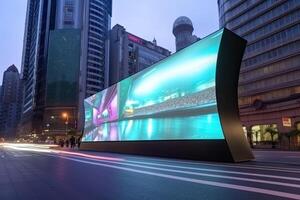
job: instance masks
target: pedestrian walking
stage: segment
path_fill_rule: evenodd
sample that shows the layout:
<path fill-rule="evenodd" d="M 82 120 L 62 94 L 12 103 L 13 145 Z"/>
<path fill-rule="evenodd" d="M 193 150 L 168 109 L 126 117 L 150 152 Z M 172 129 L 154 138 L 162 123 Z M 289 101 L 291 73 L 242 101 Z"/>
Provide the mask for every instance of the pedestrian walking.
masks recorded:
<path fill-rule="evenodd" d="M 70 144 L 71 148 L 74 148 L 75 146 L 75 137 L 73 135 L 70 139 Z"/>
<path fill-rule="evenodd" d="M 78 150 L 80 148 L 81 140 L 81 135 L 77 140 Z"/>
<path fill-rule="evenodd" d="M 69 148 L 69 140 L 67 138 L 65 142 L 67 148 Z"/>
<path fill-rule="evenodd" d="M 62 149 L 64 146 L 64 141 L 65 140 L 61 139 L 59 140 L 59 144 L 61 147 Z"/>

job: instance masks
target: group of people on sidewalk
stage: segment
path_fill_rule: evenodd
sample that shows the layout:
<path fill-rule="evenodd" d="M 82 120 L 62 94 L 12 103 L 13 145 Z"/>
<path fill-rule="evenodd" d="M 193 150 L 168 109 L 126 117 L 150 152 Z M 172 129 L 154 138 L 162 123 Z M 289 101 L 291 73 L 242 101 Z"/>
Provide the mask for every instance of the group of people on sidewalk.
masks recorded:
<path fill-rule="evenodd" d="M 60 139 L 59 141 L 59 145 L 63 148 L 65 145 L 68 149 L 69 147 L 71 148 L 75 148 L 77 145 L 78 149 L 79 147 L 80 149 L 81 137 L 78 137 L 77 139 L 73 136 L 72 136 L 68 139 L 67 137 L 64 141 L 64 139 Z"/>

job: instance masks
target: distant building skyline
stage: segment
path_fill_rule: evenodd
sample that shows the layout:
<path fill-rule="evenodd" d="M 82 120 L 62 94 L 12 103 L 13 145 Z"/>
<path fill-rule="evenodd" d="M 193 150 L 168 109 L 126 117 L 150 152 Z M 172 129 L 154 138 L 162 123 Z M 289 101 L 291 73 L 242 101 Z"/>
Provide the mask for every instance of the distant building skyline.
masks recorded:
<path fill-rule="evenodd" d="M 110 32 L 110 52 L 109 85 L 114 84 L 148 67 L 162 59 L 170 55 L 170 51 L 162 47 L 156 42 L 155 37 L 152 42 L 146 40 L 137 36 L 133 33 L 126 32 L 126 28 L 118 24 L 114 26 Z"/>
<path fill-rule="evenodd" d="M 4 73 L 2 84 L 0 92 L 0 137 L 9 138 L 14 138 L 17 130 L 17 125 L 20 119 L 21 113 L 21 105 L 22 99 L 21 84 L 20 75 L 15 65 L 10 65 Z"/>
<path fill-rule="evenodd" d="M 175 52 L 175 38 L 172 33 L 172 26 L 176 18 L 183 15 L 188 17 L 193 21 L 194 29 L 194 34 L 201 38 L 217 30 L 218 28 L 218 14 L 217 1 L 195 0 L 189 0 L 176 2 L 176 6 L 172 0 L 163 1 L 157 0 L 144 0 L 142 1 L 130 0 L 119 1 L 113 2 L 113 11 L 111 25 L 122 24 L 128 32 L 134 33 L 147 40 L 151 41 L 155 37 L 158 43 L 162 46 L 174 52 Z M 14 64 L 20 71 L 23 44 L 23 40 L 27 0 L 16 0 L 14 1 L 5 1 L 1 2 L 2 6 L 0 8 L 0 44 L 0 80 L 7 66 Z M 14 19 L 14 23 L 10 23 L 10 19 Z M 10 11 L 14 9 L 14 13 Z"/>

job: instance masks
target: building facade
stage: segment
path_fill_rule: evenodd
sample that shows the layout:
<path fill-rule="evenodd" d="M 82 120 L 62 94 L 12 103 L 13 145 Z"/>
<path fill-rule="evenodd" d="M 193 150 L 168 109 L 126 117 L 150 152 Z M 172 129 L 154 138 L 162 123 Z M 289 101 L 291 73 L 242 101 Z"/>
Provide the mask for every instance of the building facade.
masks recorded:
<path fill-rule="evenodd" d="M 192 22 L 189 18 L 185 16 L 181 16 L 176 19 L 173 25 L 173 33 L 175 37 L 176 51 L 178 51 L 184 48 L 197 41 L 198 40 L 197 36 L 193 35 L 194 28 Z"/>
<path fill-rule="evenodd" d="M 108 70 L 109 62 L 109 31 L 111 28 L 112 4 L 112 0 L 84 0 L 83 13 L 83 19 L 81 37 L 81 48 L 83 49 L 81 52 L 80 68 L 79 91 L 79 102 L 78 129 L 83 131 L 84 125 L 84 107 L 83 105 L 84 99 L 102 90 L 108 86 L 109 68 Z"/>
<path fill-rule="evenodd" d="M 219 17 L 220 27 L 226 27 L 247 40 L 248 43 L 243 60 L 240 73 L 239 86 L 239 98 L 240 114 L 241 120 L 252 142 L 257 143 L 261 142 L 266 143 L 270 142 L 274 145 L 280 138 L 281 147 L 286 145 L 288 139 L 292 145 L 292 148 L 299 148 L 300 144 L 300 136 L 296 136 L 300 129 L 300 41 L 300 1 L 296 0 L 218 0 L 219 10 Z"/>
<path fill-rule="evenodd" d="M 106 54 L 108 50 L 107 41 L 107 34 L 110 27 L 111 5 L 111 0 L 28 0 L 22 63 L 21 73 L 24 84 L 24 97 L 22 119 L 20 126 L 21 134 L 38 134 L 42 133 L 63 134 L 69 131 L 80 131 L 80 120 L 82 120 L 83 100 L 84 98 L 97 92 L 104 88 L 104 77 L 106 72 L 105 65 Z M 91 68 L 95 75 L 91 77 Z"/>
<path fill-rule="evenodd" d="M 158 46 L 155 39 L 153 42 L 148 41 L 134 35 L 126 31 L 126 30 L 123 26 L 116 24 L 112 29 L 110 33 L 110 57 L 109 84 L 111 85 L 118 82 L 123 79 L 140 71 L 148 67 L 171 54 L 170 51 L 162 47 Z"/>
<path fill-rule="evenodd" d="M 20 75 L 15 65 L 11 65 L 3 74 L 3 78 L 0 95 L 0 138 L 2 137 L 6 139 L 11 139 L 15 138 L 18 123 L 20 119 L 21 114 L 22 92 L 21 87 L 22 89 Z"/>

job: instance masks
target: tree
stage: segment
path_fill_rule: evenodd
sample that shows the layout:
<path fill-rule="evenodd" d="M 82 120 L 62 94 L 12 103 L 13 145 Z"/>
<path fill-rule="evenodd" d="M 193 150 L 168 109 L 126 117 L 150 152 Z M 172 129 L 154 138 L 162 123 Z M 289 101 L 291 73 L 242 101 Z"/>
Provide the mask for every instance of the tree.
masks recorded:
<path fill-rule="evenodd" d="M 270 133 L 271 136 L 272 148 L 275 148 L 275 144 L 274 137 L 277 133 L 277 136 L 279 134 L 277 130 L 275 128 L 271 127 L 267 127 L 265 130 L 266 134 L 267 132 Z"/>
<path fill-rule="evenodd" d="M 290 130 L 292 131 L 286 133 L 285 135 L 288 137 L 289 145 L 289 149 L 290 151 L 290 147 L 291 137 L 295 136 L 300 135 L 300 131 L 295 129 L 294 130 Z"/>
<path fill-rule="evenodd" d="M 258 143 L 258 135 L 260 132 L 260 130 L 256 130 L 258 131 L 253 131 L 253 132 L 255 135 L 256 139 L 255 140 L 257 146 Z"/>

